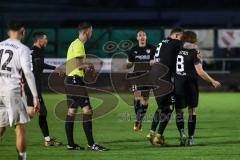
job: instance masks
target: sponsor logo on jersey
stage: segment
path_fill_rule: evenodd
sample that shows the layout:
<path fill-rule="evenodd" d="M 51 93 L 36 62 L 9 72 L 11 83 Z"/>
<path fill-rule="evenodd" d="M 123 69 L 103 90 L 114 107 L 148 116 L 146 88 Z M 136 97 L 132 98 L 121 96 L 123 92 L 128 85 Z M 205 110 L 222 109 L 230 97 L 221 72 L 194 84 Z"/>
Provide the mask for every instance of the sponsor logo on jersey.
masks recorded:
<path fill-rule="evenodd" d="M 150 55 L 139 55 L 135 57 L 138 59 L 143 60 L 149 60 L 150 59 Z"/>
<path fill-rule="evenodd" d="M 136 54 L 138 54 L 138 52 L 136 51 L 133 52 Z"/>
<path fill-rule="evenodd" d="M 149 49 L 147 49 L 146 52 L 148 54 L 150 54 L 151 50 Z"/>

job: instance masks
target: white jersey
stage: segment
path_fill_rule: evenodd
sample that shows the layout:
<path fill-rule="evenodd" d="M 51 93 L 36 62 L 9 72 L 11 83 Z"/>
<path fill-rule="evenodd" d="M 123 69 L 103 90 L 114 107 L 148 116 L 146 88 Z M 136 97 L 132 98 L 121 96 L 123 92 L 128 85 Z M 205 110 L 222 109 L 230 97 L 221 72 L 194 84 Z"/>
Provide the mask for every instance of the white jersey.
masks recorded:
<path fill-rule="evenodd" d="M 33 89 L 32 90 L 33 94 L 38 95 L 35 91 L 35 80 L 32 74 L 31 70 L 32 66 L 31 59 L 31 52 L 29 48 L 21 43 L 19 40 L 15 39 L 7 39 L 7 40 L 0 42 L 0 96 L 3 96 L 10 93 L 15 93 L 20 95 L 21 89 L 21 82 L 22 76 L 21 71 L 25 72 L 31 76 L 27 78 L 29 79 L 28 84 L 30 82 Z"/>

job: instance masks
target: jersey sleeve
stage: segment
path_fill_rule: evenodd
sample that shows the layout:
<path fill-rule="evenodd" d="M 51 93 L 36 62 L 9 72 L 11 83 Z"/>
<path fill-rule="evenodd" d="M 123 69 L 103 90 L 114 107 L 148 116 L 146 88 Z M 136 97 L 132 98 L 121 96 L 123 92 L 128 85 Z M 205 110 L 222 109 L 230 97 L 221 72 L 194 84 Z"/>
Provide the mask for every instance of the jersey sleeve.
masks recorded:
<path fill-rule="evenodd" d="M 130 62 L 134 62 L 133 49 L 131 49 L 128 53 L 128 61 Z"/>
<path fill-rule="evenodd" d="M 33 72 L 36 74 L 40 74 L 41 72 L 42 64 L 41 57 L 37 56 L 40 54 L 36 53 L 35 53 L 34 49 L 31 55 L 32 59 Z"/>
<path fill-rule="evenodd" d="M 46 69 L 55 70 L 56 68 L 56 66 L 54 66 L 44 63 L 44 69 Z"/>
<path fill-rule="evenodd" d="M 197 57 L 197 53 L 198 54 L 200 53 L 196 50 L 193 50 L 193 54 L 194 58 L 192 59 L 194 59 L 194 63 L 195 65 L 200 64 L 203 62 Z"/>
<path fill-rule="evenodd" d="M 38 96 L 36 87 L 35 80 L 32 70 L 31 53 L 31 51 L 27 48 L 23 48 L 20 54 L 20 64 L 25 76 L 26 80 L 31 91 L 33 96 Z"/>
<path fill-rule="evenodd" d="M 75 43 L 71 46 L 73 57 L 77 58 L 75 57 L 84 57 L 85 55 L 85 51 L 84 46 L 80 43 Z"/>

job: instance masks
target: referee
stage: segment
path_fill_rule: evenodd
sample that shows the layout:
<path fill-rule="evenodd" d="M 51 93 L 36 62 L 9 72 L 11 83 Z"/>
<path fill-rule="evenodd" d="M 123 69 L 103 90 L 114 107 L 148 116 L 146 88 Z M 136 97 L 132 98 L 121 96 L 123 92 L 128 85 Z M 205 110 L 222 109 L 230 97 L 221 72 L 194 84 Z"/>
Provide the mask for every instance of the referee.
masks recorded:
<path fill-rule="evenodd" d="M 68 112 L 66 117 L 65 128 L 68 142 L 67 147 L 68 150 L 79 150 L 84 148 L 74 143 L 73 135 L 74 121 L 79 105 L 82 109 L 83 113 L 83 129 L 87 138 L 88 144 L 88 149 L 95 151 L 102 151 L 107 149 L 95 143 L 93 138 L 92 131 L 92 115 L 93 113 L 86 88 L 85 89 L 85 84 L 83 79 L 86 71 L 93 71 L 95 70 L 93 65 L 89 63 L 86 63 L 86 55 L 85 51 L 84 44 L 92 35 L 92 28 L 91 24 L 86 22 L 79 24 L 79 37 L 72 42 L 69 47 L 67 55 L 66 72 L 67 75 L 66 82 L 68 85 L 67 90 Z M 81 91 L 85 95 L 74 95 L 74 88 L 78 87 L 82 87 Z"/>
<path fill-rule="evenodd" d="M 50 138 L 49 134 L 49 130 L 47 120 L 47 109 L 42 96 L 42 78 L 43 70 L 46 69 L 54 70 L 57 68 L 54 66 L 49 65 L 45 63 L 44 62 L 44 49 L 46 48 L 47 42 L 48 42 L 46 33 L 42 32 L 35 32 L 33 36 L 34 40 L 34 43 L 32 49 L 31 47 L 32 53 L 31 52 L 32 57 L 33 71 L 36 83 L 37 90 L 39 98 L 40 104 L 39 125 L 41 129 L 42 133 L 44 137 L 44 145 L 47 146 L 56 146 L 61 145 L 61 142 L 59 142 L 54 138 Z M 35 114 L 33 104 L 33 100 L 32 95 L 28 86 L 29 85 L 25 85 L 25 91 L 27 98 L 28 111 L 28 115 L 32 118 Z"/>

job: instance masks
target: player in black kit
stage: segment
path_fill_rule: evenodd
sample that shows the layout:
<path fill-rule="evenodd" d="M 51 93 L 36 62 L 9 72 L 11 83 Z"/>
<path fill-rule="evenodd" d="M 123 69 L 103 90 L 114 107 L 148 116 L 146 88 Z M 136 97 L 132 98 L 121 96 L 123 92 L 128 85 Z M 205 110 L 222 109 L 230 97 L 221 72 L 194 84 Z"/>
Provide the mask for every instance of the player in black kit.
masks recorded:
<path fill-rule="evenodd" d="M 160 42 L 154 59 L 155 63 L 159 63 L 165 65 L 168 69 L 168 73 L 161 78 L 163 80 L 167 82 L 172 85 L 172 90 L 168 93 L 162 96 L 157 93 L 154 91 L 155 98 L 158 105 L 158 108 L 155 113 L 154 116 L 152 123 L 150 132 L 147 136 L 152 144 L 155 145 L 163 145 L 165 144 L 165 140 L 163 134 L 166 127 L 169 121 L 174 108 L 175 99 L 174 92 L 174 86 L 173 81 L 176 65 L 176 60 L 177 54 L 180 50 L 182 48 L 197 48 L 197 45 L 189 43 L 185 43 L 181 41 L 181 37 L 183 32 L 183 28 L 174 28 L 171 32 L 169 38 L 165 39 Z M 155 132 L 158 125 L 159 125 L 158 131 L 156 134 Z M 152 68 L 153 69 L 156 65 L 153 65 Z"/>
<path fill-rule="evenodd" d="M 171 32 L 169 38 L 165 39 L 160 42 L 155 55 L 154 59 L 155 63 L 160 63 L 164 65 L 169 69 L 167 74 L 162 77 L 162 79 L 172 84 L 172 79 L 175 68 L 176 56 L 179 51 L 183 46 L 183 42 L 180 40 L 183 32 L 183 28 L 174 28 Z M 161 145 L 165 144 L 163 133 L 167 125 L 171 115 L 173 111 L 173 105 L 175 101 L 174 94 L 174 92 L 170 92 L 163 96 L 159 96 L 154 93 L 155 97 L 158 107 L 154 115 L 152 123 L 150 132 L 147 136 L 152 144 L 155 145 Z M 155 133 L 156 129 L 159 124 L 159 128 L 157 133 Z"/>
<path fill-rule="evenodd" d="M 145 31 L 143 30 L 138 30 L 136 34 L 136 39 L 137 37 L 138 44 L 132 48 L 128 54 L 128 61 L 127 68 L 130 68 L 134 66 L 134 70 L 132 75 L 137 76 L 139 76 L 143 74 L 148 70 L 149 70 L 150 64 L 150 60 L 153 60 L 156 49 L 153 45 L 147 43 L 147 36 Z M 133 84 L 132 86 L 132 90 L 134 93 L 134 106 L 136 117 L 136 121 L 134 124 L 134 128 L 133 126 L 134 131 L 138 131 L 142 129 L 142 122 L 148 108 L 148 103 L 150 88 L 146 86 L 138 86 L 137 84 Z"/>
<path fill-rule="evenodd" d="M 203 70 L 201 60 L 197 57 L 198 51 L 194 49 L 182 49 L 178 52 L 177 57 L 176 66 L 175 83 L 176 101 L 175 105 L 176 111 L 176 123 L 178 130 L 180 134 L 180 145 L 194 145 L 193 137 L 196 125 L 196 108 L 198 104 L 198 98 L 199 94 L 198 87 L 198 75 L 203 79 L 209 82 L 216 88 L 220 86 L 220 83 L 212 78 Z M 197 36 L 194 32 L 190 31 L 186 31 L 183 33 L 182 40 L 183 42 L 196 43 L 197 41 Z M 188 132 L 189 138 L 187 139 L 184 133 L 184 122 L 183 109 L 188 107 L 189 114 L 188 125 Z"/>
<path fill-rule="evenodd" d="M 54 70 L 57 68 L 54 66 L 49 65 L 45 63 L 44 62 L 44 48 L 46 47 L 48 40 L 47 42 L 47 37 L 45 33 L 43 32 L 35 32 L 33 37 L 34 39 L 34 43 L 32 49 L 31 47 L 32 53 L 32 57 L 33 71 L 35 78 L 37 89 L 39 99 L 40 103 L 39 125 L 41 129 L 42 133 L 44 137 L 44 145 L 47 146 L 54 146 L 62 144 L 55 139 L 54 138 L 50 138 L 47 120 L 47 109 L 43 100 L 42 93 L 42 78 L 43 70 L 46 69 Z M 26 93 L 28 109 L 28 113 L 31 118 L 34 116 L 34 110 L 33 106 L 32 95 L 27 84 L 26 84 L 24 88 Z M 59 73 L 63 73 L 59 70 L 58 71 Z"/>

